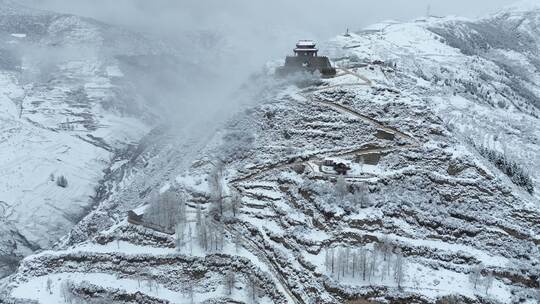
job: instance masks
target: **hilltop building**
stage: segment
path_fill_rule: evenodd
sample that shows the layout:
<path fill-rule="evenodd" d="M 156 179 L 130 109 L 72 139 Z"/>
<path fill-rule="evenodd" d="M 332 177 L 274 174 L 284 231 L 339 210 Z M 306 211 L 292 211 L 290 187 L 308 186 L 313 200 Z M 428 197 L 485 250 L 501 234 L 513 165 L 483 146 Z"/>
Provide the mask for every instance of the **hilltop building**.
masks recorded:
<path fill-rule="evenodd" d="M 278 75 L 285 75 L 297 72 L 306 71 L 312 73 L 318 71 L 324 76 L 331 77 L 336 75 L 336 69 L 332 66 L 327 56 L 318 56 L 318 50 L 314 41 L 308 40 L 299 40 L 294 51 L 295 56 L 286 56 L 285 65 L 278 70 Z"/>

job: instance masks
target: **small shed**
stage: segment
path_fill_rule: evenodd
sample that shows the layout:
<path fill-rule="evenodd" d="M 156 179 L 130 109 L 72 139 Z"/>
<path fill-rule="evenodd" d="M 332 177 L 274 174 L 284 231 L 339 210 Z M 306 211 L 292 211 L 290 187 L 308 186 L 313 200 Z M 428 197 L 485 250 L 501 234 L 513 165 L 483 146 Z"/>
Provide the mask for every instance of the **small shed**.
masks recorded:
<path fill-rule="evenodd" d="M 334 165 L 334 170 L 340 175 L 347 175 L 348 171 L 352 169 L 350 167 L 343 163 L 338 163 Z"/>
<path fill-rule="evenodd" d="M 141 207 L 133 210 L 128 211 L 128 222 L 134 224 L 141 224 L 143 223 L 143 219 L 145 207 Z"/>

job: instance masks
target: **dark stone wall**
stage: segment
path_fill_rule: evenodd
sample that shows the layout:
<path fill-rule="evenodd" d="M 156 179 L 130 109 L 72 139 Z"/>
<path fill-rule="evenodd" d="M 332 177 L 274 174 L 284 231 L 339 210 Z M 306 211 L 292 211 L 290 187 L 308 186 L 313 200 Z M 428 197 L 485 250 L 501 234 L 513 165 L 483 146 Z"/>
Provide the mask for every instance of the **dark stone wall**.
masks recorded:
<path fill-rule="evenodd" d="M 292 73 L 302 71 L 314 72 L 317 71 L 326 76 L 332 76 L 336 74 L 336 70 L 332 66 L 328 57 L 322 56 L 288 56 L 286 59 L 285 65 L 281 71 L 283 73 Z"/>

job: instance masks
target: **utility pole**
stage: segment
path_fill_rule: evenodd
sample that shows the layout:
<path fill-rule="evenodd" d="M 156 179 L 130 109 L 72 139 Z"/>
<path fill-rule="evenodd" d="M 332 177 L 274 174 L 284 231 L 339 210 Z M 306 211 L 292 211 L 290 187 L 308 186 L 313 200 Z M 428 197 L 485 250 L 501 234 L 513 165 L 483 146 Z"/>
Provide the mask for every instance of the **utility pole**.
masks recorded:
<path fill-rule="evenodd" d="M 428 19 L 431 15 L 431 4 L 428 4 L 426 12 L 426 16 Z"/>

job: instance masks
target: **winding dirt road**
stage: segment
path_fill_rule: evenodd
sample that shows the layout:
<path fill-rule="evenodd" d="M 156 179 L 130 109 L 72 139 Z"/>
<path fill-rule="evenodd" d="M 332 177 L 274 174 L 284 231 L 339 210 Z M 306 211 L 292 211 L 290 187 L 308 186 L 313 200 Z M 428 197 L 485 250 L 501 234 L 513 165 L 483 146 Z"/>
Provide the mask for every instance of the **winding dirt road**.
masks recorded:
<path fill-rule="evenodd" d="M 416 139 L 410 135 L 400 131 L 394 128 L 386 126 L 376 120 L 369 117 L 356 111 L 339 104 L 333 102 L 327 101 L 316 101 L 319 103 L 332 108 L 340 112 L 350 114 L 376 127 L 377 128 L 385 131 L 399 136 L 405 139 L 414 141 L 414 142 L 418 143 Z"/>

